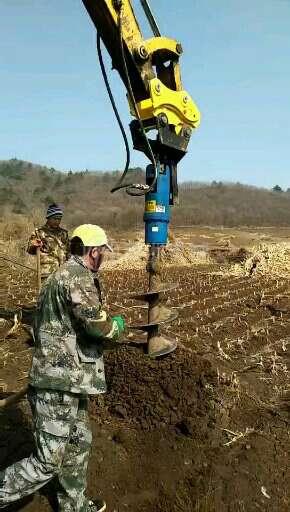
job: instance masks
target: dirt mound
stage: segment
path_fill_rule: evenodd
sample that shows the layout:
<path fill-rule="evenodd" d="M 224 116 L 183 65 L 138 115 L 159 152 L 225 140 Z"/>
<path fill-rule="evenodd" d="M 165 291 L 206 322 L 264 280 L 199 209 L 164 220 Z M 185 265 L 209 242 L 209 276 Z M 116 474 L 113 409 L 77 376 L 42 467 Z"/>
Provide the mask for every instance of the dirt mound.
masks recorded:
<path fill-rule="evenodd" d="M 250 257 L 251 253 L 244 248 L 239 248 L 235 247 L 230 244 L 224 245 L 219 244 L 218 246 L 213 248 L 209 250 L 209 256 L 214 260 L 219 263 L 228 263 L 232 264 L 237 263 L 242 263 Z"/>
<path fill-rule="evenodd" d="M 193 436 L 193 431 L 197 436 L 201 432 L 200 423 L 208 424 L 210 418 L 214 423 L 214 412 L 211 404 L 216 378 L 209 362 L 195 356 L 189 351 L 178 349 L 172 355 L 157 361 L 151 360 L 140 351 L 127 348 L 123 348 L 107 355 L 107 379 L 109 387 L 108 393 L 101 399 L 101 403 L 97 400 L 95 406 L 96 415 L 106 421 L 109 416 L 124 419 L 131 425 L 146 431 L 167 426 L 172 426 Z"/>
<path fill-rule="evenodd" d="M 179 241 L 174 241 L 168 243 L 165 247 L 161 249 L 160 257 L 162 265 L 167 266 L 174 265 L 185 266 L 197 264 L 203 264 L 209 262 L 210 259 L 205 249 L 201 247 Z M 104 264 L 104 268 L 109 270 L 118 269 L 125 269 L 129 268 L 136 269 L 140 269 L 145 267 L 148 257 L 148 246 L 142 241 L 140 240 L 135 242 L 133 246 L 128 249 L 128 251 L 119 258 L 115 260 L 111 260 Z"/>
<path fill-rule="evenodd" d="M 176 241 L 178 242 L 170 243 L 164 247 L 161 253 L 161 261 L 165 266 L 169 265 L 188 266 L 209 263 L 210 259 L 205 248 L 191 244 L 184 243 L 180 241 Z"/>
<path fill-rule="evenodd" d="M 208 479 L 212 471 L 212 462 L 207 458 L 206 451 L 210 446 L 213 450 L 220 444 L 221 431 L 216 427 L 218 403 L 215 397 L 216 374 L 208 361 L 195 355 L 189 350 L 179 348 L 171 355 L 157 361 L 150 360 L 141 351 L 127 347 L 106 355 L 106 375 L 109 388 L 107 394 L 95 400 L 92 406 L 92 416 L 94 420 L 94 438 L 93 457 L 90 464 L 91 481 L 100 483 L 100 494 L 105 496 L 112 510 L 136 512 L 180 512 L 193 512 L 200 495 L 206 495 L 208 487 Z M 108 495 L 107 482 L 113 478 L 116 484 Z M 101 468 L 98 460 L 102 460 Z"/>
<path fill-rule="evenodd" d="M 290 243 L 283 243 L 267 244 L 263 243 L 251 249 L 251 255 L 244 261 L 232 267 L 231 272 L 236 275 L 250 275 L 255 274 L 279 276 L 290 276 Z"/>

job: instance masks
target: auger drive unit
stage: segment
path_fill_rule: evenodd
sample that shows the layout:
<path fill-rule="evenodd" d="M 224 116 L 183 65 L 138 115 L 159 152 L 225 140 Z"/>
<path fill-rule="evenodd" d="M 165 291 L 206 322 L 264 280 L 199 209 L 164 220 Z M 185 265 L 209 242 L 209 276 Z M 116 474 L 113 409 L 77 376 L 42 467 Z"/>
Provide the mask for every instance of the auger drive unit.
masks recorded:
<path fill-rule="evenodd" d="M 167 243 L 171 207 L 178 201 L 177 165 L 186 153 L 192 131 L 200 124 L 200 113 L 190 96 L 182 87 L 180 67 L 179 61 L 183 51 L 179 41 L 162 36 L 147 0 L 140 0 L 146 17 L 153 33 L 151 39 L 144 39 L 135 15 L 131 0 L 82 0 L 97 30 L 97 46 L 99 59 L 105 83 L 126 147 L 126 165 L 120 180 L 112 190 L 114 192 L 124 188 L 130 196 L 143 196 L 145 200 L 144 220 L 145 224 L 145 242 L 149 247 L 149 254 L 147 266 L 148 276 L 148 290 L 134 295 L 135 299 L 146 302 L 148 306 L 148 314 L 147 323 L 129 326 L 134 329 L 146 332 L 148 337 L 147 350 L 150 357 L 155 358 L 172 352 L 176 347 L 176 341 L 161 335 L 159 331 L 161 325 L 173 321 L 177 316 L 162 304 L 162 297 L 173 288 L 162 283 L 160 268 L 160 251 Z M 127 175 L 130 163 L 130 154 L 128 142 L 109 83 L 102 56 L 101 41 L 104 43 L 112 59 L 113 68 L 117 70 L 126 88 L 130 112 L 135 119 L 129 124 L 134 148 L 147 156 L 150 162 L 146 170 L 146 183 L 128 183 Z M 153 131 L 155 138 L 149 138 Z"/>

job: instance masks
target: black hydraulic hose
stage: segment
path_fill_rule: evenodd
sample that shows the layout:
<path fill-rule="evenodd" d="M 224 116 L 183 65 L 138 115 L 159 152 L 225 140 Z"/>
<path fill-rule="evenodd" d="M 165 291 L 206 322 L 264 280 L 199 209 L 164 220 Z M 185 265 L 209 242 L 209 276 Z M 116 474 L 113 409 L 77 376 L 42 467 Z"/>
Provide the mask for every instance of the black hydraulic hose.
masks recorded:
<path fill-rule="evenodd" d="M 153 33 L 155 37 L 161 37 L 161 34 L 158 26 L 151 9 L 149 5 L 148 0 L 140 0 L 145 14 L 149 23 Z"/>
<path fill-rule="evenodd" d="M 108 94 L 111 104 L 119 126 L 124 141 L 126 152 L 126 162 L 125 167 L 121 176 L 118 182 L 120 186 L 125 178 L 129 168 L 130 164 L 130 150 L 127 136 L 118 110 L 115 101 L 108 79 L 103 59 L 101 47 L 101 38 L 99 32 L 97 32 L 97 52 L 102 74 Z M 113 192 L 118 189 L 118 184 L 110 191 Z"/>
<path fill-rule="evenodd" d="M 126 188 L 129 195 L 144 195 L 144 187 L 149 188 L 141 184 L 135 184 L 131 183 L 124 184 L 123 182 L 128 172 L 130 163 L 130 150 L 127 136 L 117 108 L 116 104 L 109 82 L 102 55 L 101 44 L 101 38 L 98 32 L 97 35 L 97 48 L 98 56 L 102 74 L 112 107 L 122 134 L 125 145 L 126 153 L 126 162 L 125 167 L 120 178 L 116 184 L 111 190 L 111 194 L 121 189 Z M 136 194 L 131 194 L 130 187 L 143 192 Z"/>
<path fill-rule="evenodd" d="M 150 157 L 154 170 L 154 178 L 150 186 L 146 185 L 130 185 L 127 189 L 127 194 L 134 196 L 141 196 L 146 194 L 150 192 L 154 189 L 157 179 L 157 166 L 155 158 L 150 143 L 146 134 L 144 126 L 138 110 L 132 87 L 127 65 L 124 49 L 123 39 L 122 32 L 122 20 L 121 11 L 120 9 L 118 20 L 121 53 L 124 71 L 126 76 L 127 84 L 127 90 L 132 104 L 135 112 L 135 115 L 138 121 L 145 141 L 147 146 Z"/>
<path fill-rule="evenodd" d="M 126 164 L 123 172 L 120 178 L 116 184 L 111 190 L 111 194 L 118 190 L 125 188 L 128 194 L 134 196 L 143 196 L 154 189 L 157 179 L 157 164 L 149 141 L 146 134 L 143 123 L 139 114 L 130 79 L 128 71 L 124 49 L 122 33 L 122 27 L 121 10 L 119 13 L 118 22 L 120 42 L 121 53 L 124 71 L 126 76 L 127 86 L 127 90 L 137 119 L 138 119 L 143 136 L 146 143 L 151 160 L 155 171 L 154 178 L 150 186 L 145 184 L 123 183 L 129 169 L 130 161 L 130 151 L 127 136 L 118 111 L 112 92 L 108 79 L 102 56 L 101 45 L 101 39 L 99 33 L 97 33 L 97 49 L 101 70 L 105 84 L 110 100 L 113 109 L 125 143 L 126 153 Z"/>

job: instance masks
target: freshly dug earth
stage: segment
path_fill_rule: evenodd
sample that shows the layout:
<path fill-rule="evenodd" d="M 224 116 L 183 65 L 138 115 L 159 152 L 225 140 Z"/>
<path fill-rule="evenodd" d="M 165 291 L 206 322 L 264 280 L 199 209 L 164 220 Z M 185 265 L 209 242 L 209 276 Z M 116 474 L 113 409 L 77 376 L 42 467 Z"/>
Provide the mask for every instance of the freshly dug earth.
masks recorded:
<path fill-rule="evenodd" d="M 231 272 L 236 275 L 242 275 L 240 274 L 248 275 L 254 273 L 276 276 L 287 276 L 289 279 L 290 249 L 289 242 L 281 242 L 279 243 L 261 243 L 257 246 L 251 247 L 251 254 L 248 254 L 248 257 L 241 261 L 239 265 L 232 267 Z"/>
<path fill-rule="evenodd" d="M 202 480 L 197 488 L 195 480 L 200 480 L 200 471 L 207 473 L 209 466 L 204 455 L 202 445 L 212 446 L 218 443 L 216 438 L 221 436 L 215 429 L 217 412 L 214 397 L 214 389 L 217 379 L 209 363 L 182 349 L 160 361 L 151 361 L 140 352 L 127 348 L 108 355 L 107 360 L 109 393 L 92 403 L 92 416 L 95 421 L 95 442 L 96 448 L 91 466 L 91 475 L 112 507 L 110 510 L 136 510 L 140 511 L 155 510 L 180 510 L 173 504 L 186 498 L 186 503 L 194 503 L 201 492 L 207 493 L 207 482 Z M 181 482 L 190 478 L 191 496 L 186 496 L 187 492 Z M 113 472 L 115 477 L 109 487 L 114 490 L 109 492 L 103 480 L 108 481 Z M 98 453 L 101 457 L 101 466 L 95 463 Z M 107 460 L 108 449 L 114 457 Z"/>
<path fill-rule="evenodd" d="M 169 242 L 167 246 L 161 248 L 160 253 L 160 258 L 162 266 L 175 266 L 177 262 L 179 266 L 190 266 L 198 264 L 210 263 L 210 258 L 204 246 L 197 245 L 180 240 L 173 242 Z M 108 260 L 103 267 L 109 270 L 118 269 L 122 270 L 137 269 L 139 270 L 144 269 L 148 259 L 148 246 L 146 246 L 143 240 L 138 240 L 133 243 L 119 258 Z"/>
<path fill-rule="evenodd" d="M 108 369 L 107 376 L 110 392 L 94 404 L 93 410 L 95 415 L 105 421 L 108 413 L 119 418 L 125 419 L 129 425 L 146 431 L 165 428 L 172 426 L 180 430 L 195 430 L 198 436 L 199 425 L 195 418 L 211 417 L 214 421 L 213 406 L 209 406 L 209 401 L 213 394 L 213 390 L 217 380 L 210 363 L 181 348 L 177 352 L 162 359 L 153 361 L 136 349 L 124 348 L 111 353 L 107 358 Z"/>
<path fill-rule="evenodd" d="M 89 471 L 89 491 L 92 496 L 101 495 L 107 500 L 109 512 L 286 512 L 290 511 L 289 438 L 289 383 L 288 376 L 289 354 L 290 310 L 274 316 L 261 299 L 263 295 L 274 297 L 287 291 L 290 283 L 284 278 L 273 278 L 219 275 L 211 270 L 174 267 L 164 272 L 164 279 L 180 285 L 168 298 L 168 305 L 179 310 L 180 318 L 163 332 L 178 339 L 179 345 L 175 353 L 158 361 L 150 361 L 140 348 L 123 347 L 105 354 L 108 393 L 92 401 L 91 410 L 94 439 Z M 23 403 L 0 414 L 0 468 L 28 454 L 33 446 L 28 405 Z M 19 389 L 24 383 L 32 351 L 26 333 L 19 329 L 0 343 L 1 362 L 0 384 L 8 391 Z M 140 271 L 129 272 L 119 270 L 104 273 L 104 283 L 109 292 L 106 298 L 112 312 L 123 311 L 128 321 L 141 320 L 144 315 L 126 295 L 130 292 L 145 289 L 145 273 Z M 22 278 L 22 288 L 13 292 L 13 297 L 7 293 L 5 305 L 9 306 L 33 299 Z M 40 494 L 22 508 L 28 512 L 51 511 L 46 497 Z"/>

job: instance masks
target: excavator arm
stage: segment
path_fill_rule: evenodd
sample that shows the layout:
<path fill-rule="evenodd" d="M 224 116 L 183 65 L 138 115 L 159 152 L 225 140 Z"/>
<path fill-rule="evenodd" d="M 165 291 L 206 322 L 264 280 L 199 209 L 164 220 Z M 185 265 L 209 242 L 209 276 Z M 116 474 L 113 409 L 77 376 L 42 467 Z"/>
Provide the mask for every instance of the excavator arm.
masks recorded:
<path fill-rule="evenodd" d="M 182 54 L 182 45 L 173 39 L 162 37 L 152 13 L 147 0 L 140 0 L 153 32 L 153 38 L 144 40 L 132 7 L 131 0 L 82 0 L 85 7 L 112 59 L 113 67 L 118 71 L 127 91 L 130 110 L 136 119 L 130 126 L 135 148 L 145 153 L 153 164 L 148 166 L 146 171 L 145 206 L 144 220 L 145 224 L 145 241 L 149 246 L 149 257 L 147 268 L 149 275 L 148 291 L 131 297 L 148 303 L 148 323 L 129 327 L 147 332 L 147 354 L 152 358 L 163 356 L 175 350 L 177 341 L 162 336 L 159 332 L 159 325 L 174 320 L 177 316 L 159 303 L 159 296 L 171 290 L 174 286 L 166 286 L 161 279 L 158 263 L 159 249 L 167 243 L 167 230 L 170 218 L 169 206 L 173 204 L 177 196 L 177 164 L 184 155 L 193 129 L 197 128 L 200 122 L 200 114 L 190 96 L 182 87 L 179 61 Z M 0 401 L 0 409 L 18 401 L 27 391 L 27 386 L 11 397 Z M 157 130 L 156 140 L 145 140 L 144 136 L 153 129 Z"/>
<path fill-rule="evenodd" d="M 130 0 L 82 0 L 84 5 L 98 32 L 98 51 L 102 70 L 115 112 L 118 119 L 118 114 L 112 98 L 102 61 L 99 44 L 102 39 L 112 59 L 113 68 L 117 70 L 126 88 L 130 111 L 135 119 L 130 123 L 130 127 L 134 148 L 144 153 L 151 161 L 146 170 L 146 185 L 135 184 L 125 189 L 132 195 L 145 195 L 144 221 L 145 225 L 145 243 L 149 245 L 149 257 L 147 267 L 149 274 L 148 292 L 135 295 L 136 299 L 148 302 L 148 319 L 147 323 L 130 327 L 145 331 L 148 335 L 147 344 L 149 357 L 155 358 L 172 352 L 176 347 L 176 341 L 166 338 L 159 333 L 159 325 L 173 320 L 176 316 L 159 303 L 159 295 L 171 290 L 162 281 L 159 262 L 160 249 L 167 244 L 171 206 L 177 202 L 178 193 L 177 176 L 177 164 L 185 155 L 192 132 L 200 124 L 200 115 L 198 109 L 189 95 L 182 87 L 180 67 L 180 58 L 182 54 L 182 47 L 180 43 L 166 37 L 162 37 L 147 0 L 140 0 L 152 30 L 154 37 L 144 40 Z M 128 143 L 122 126 L 119 121 L 126 145 L 127 153 L 127 165 L 119 183 L 112 191 L 124 187 L 122 181 L 128 167 Z M 147 137 L 152 130 L 157 135 L 154 139 Z"/>
<path fill-rule="evenodd" d="M 171 132 L 179 136 L 181 152 L 186 149 L 192 130 L 198 126 L 200 121 L 199 111 L 189 95 L 182 87 L 179 59 L 182 54 L 182 47 L 180 43 L 174 40 L 161 36 L 148 4 L 147 0 L 142 0 L 142 4 L 154 30 L 154 37 L 144 40 L 130 0 L 82 0 L 112 59 L 113 68 L 117 70 L 127 90 L 131 113 L 143 122 L 146 130 L 156 129 L 161 131 L 166 126 L 170 127 Z M 122 56 L 122 44 L 124 51 L 124 60 Z M 137 138 L 133 136 L 137 144 Z M 176 139 L 174 144 L 178 146 Z"/>
<path fill-rule="evenodd" d="M 149 65 L 138 65 L 138 59 L 135 59 L 135 49 L 141 47 L 143 40 L 142 35 L 130 1 L 118 2 L 111 0 L 82 0 L 84 5 L 103 41 L 112 59 L 113 68 L 117 70 L 127 89 L 127 80 L 121 56 L 120 38 L 122 33 L 123 42 L 125 49 L 126 61 L 134 95 L 137 101 L 147 98 L 146 85 L 150 75 Z"/>

